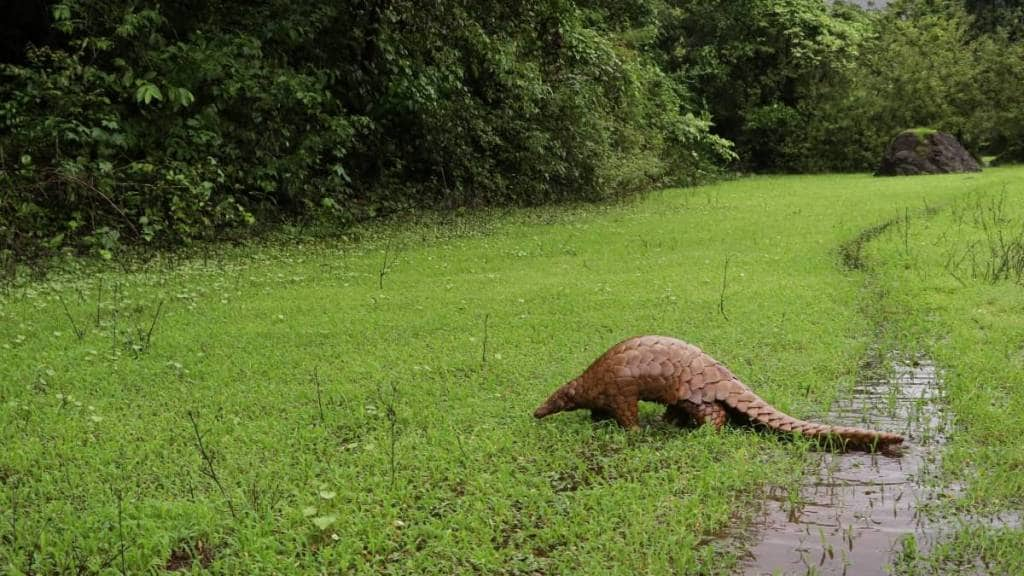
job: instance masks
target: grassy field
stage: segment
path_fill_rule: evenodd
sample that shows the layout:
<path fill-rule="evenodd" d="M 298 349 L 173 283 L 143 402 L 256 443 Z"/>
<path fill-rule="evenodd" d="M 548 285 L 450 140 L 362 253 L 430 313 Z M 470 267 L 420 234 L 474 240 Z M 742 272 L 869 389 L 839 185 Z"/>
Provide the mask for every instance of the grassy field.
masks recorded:
<path fill-rule="evenodd" d="M 1024 422 L 1020 416 L 1024 409 L 1024 187 L 1019 168 L 1011 172 L 992 173 L 1014 178 L 984 186 L 958 196 L 943 210 L 928 218 L 912 218 L 867 247 L 866 258 L 876 273 L 884 308 L 882 313 L 900 347 L 925 350 L 943 367 L 946 401 L 955 415 L 956 426 L 942 463 L 949 483 L 963 491 L 943 506 L 951 517 L 963 519 L 954 536 L 933 552 L 930 558 L 915 559 L 906 565 L 907 573 L 950 574 L 950 565 L 972 565 L 987 574 L 1024 574 L 1024 532 L 1019 528 L 1024 507 Z M 1002 516 L 1002 521 L 992 522 L 990 516 Z"/>
<path fill-rule="evenodd" d="M 959 425 L 946 460 L 949 475 L 968 484 L 963 497 L 949 505 L 994 511 L 1022 509 L 1024 454 L 1020 446 L 1024 369 L 1024 293 L 1013 277 L 992 283 L 979 272 L 993 227 L 971 216 L 1005 197 L 995 228 L 1012 233 L 1024 218 L 1024 169 L 1002 167 L 980 175 L 879 179 L 867 175 L 751 178 L 695 189 L 659 191 L 628 204 L 434 217 L 366 229 L 348 239 L 215 249 L 189 260 L 158 258 L 143 266 L 61 274 L 45 282 L 9 286 L 0 303 L 0 565 L 8 573 L 121 573 L 181 568 L 226 573 L 619 574 L 728 573 L 741 552 L 726 536 L 757 511 L 761 485 L 798 483 L 807 447 L 748 430 L 682 431 L 661 423 L 657 405 L 642 408 L 643 431 L 630 434 L 576 412 L 535 422 L 529 414 L 548 394 L 615 342 L 635 334 L 660 332 L 699 344 L 776 406 L 796 416 L 819 414 L 854 381 L 859 363 L 883 323 L 894 326 L 906 345 L 926 348 L 948 370 L 949 398 Z M 926 571 L 945 562 L 976 561 L 1000 568 L 1021 566 L 1021 532 L 965 526 L 933 559 L 909 559 L 907 571 Z M 906 219 L 863 247 L 866 270 L 846 269 L 841 249 L 866 229 L 893 218 Z M 969 249 L 976 251 L 950 273 L 949 254 Z"/>

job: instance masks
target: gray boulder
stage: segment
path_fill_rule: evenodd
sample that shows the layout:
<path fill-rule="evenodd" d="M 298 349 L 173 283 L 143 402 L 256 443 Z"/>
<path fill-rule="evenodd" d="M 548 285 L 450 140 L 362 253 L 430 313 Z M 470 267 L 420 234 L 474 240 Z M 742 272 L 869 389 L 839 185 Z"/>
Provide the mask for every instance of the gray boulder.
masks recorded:
<path fill-rule="evenodd" d="M 981 168 L 977 160 L 951 134 L 927 129 L 906 130 L 893 139 L 885 151 L 882 161 L 875 175 L 880 176 L 890 176 L 971 172 L 980 172 Z"/>

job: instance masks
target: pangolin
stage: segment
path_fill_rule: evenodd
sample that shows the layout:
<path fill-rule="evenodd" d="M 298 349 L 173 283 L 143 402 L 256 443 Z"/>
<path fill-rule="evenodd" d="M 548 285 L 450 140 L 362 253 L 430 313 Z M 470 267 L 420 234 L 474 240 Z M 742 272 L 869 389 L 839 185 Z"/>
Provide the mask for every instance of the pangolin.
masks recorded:
<path fill-rule="evenodd" d="M 781 432 L 792 432 L 823 441 L 838 439 L 846 447 L 870 449 L 890 447 L 902 443 L 903 436 L 854 427 L 832 426 L 795 419 L 773 407 L 753 392 L 722 365 L 695 345 L 670 337 L 649 335 L 630 338 L 615 345 L 602 355 L 579 376 L 559 388 L 533 413 L 538 419 L 558 412 L 579 409 L 590 409 L 593 420 L 612 418 L 623 428 L 638 428 L 638 400 L 652 401 L 668 405 L 664 417 L 669 422 L 707 424 L 721 428 L 731 416 Z"/>

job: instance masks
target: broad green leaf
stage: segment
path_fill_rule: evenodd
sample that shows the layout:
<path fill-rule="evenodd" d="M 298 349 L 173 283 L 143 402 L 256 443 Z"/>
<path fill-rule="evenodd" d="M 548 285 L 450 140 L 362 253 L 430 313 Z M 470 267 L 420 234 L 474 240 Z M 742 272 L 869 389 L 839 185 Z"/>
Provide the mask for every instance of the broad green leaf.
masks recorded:
<path fill-rule="evenodd" d="M 330 515 L 320 516 L 312 519 L 313 523 L 321 530 L 325 530 L 333 524 L 337 519 L 337 515 L 332 514 Z"/>
<path fill-rule="evenodd" d="M 138 87 L 135 94 L 136 101 L 141 103 L 150 104 L 152 100 L 162 100 L 163 98 L 161 91 L 156 85 L 146 81 L 143 81 Z"/>

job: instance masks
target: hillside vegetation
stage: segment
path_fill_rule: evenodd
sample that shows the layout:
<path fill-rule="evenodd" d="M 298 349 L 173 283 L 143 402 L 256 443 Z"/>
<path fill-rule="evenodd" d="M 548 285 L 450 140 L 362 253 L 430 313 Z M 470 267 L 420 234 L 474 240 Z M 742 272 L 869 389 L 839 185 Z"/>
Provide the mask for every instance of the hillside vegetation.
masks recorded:
<path fill-rule="evenodd" d="M 658 186 L 698 184 L 726 170 L 781 172 L 860 171 L 872 169 L 887 140 L 905 127 L 928 126 L 954 133 L 976 152 L 1014 159 L 1024 139 L 1024 63 L 1018 3 L 900 0 L 877 12 L 819 0 L 671 0 L 507 2 L 451 2 L 272 0 L 241 9 L 234 3 L 63 0 L 18 4 L 0 30 L 0 269 L 10 276 L 19 260 L 69 251 L 111 256 L 126 246 L 147 250 L 205 239 L 234 238 L 285 220 L 303 227 L 317 220 L 335 228 L 405 209 L 600 200 Z"/>

